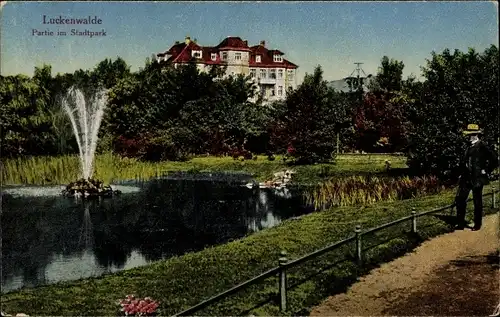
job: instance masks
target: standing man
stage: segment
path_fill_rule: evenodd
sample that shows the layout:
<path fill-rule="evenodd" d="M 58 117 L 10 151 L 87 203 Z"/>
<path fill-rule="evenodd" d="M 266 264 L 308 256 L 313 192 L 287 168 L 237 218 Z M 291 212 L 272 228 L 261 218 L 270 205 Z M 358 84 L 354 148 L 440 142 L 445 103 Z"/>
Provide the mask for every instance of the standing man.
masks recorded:
<path fill-rule="evenodd" d="M 482 193 L 483 187 L 489 183 L 489 176 L 499 164 L 496 154 L 487 147 L 478 137 L 483 135 L 477 124 L 469 124 L 463 134 L 470 137 L 470 142 L 464 156 L 461 161 L 460 165 L 461 175 L 460 173 L 459 189 L 455 200 L 457 211 L 457 230 L 463 230 L 465 226 L 466 204 L 467 199 L 471 190 L 473 194 L 474 210 L 474 226 L 471 230 L 476 231 L 480 229 L 482 224 L 483 208 Z"/>

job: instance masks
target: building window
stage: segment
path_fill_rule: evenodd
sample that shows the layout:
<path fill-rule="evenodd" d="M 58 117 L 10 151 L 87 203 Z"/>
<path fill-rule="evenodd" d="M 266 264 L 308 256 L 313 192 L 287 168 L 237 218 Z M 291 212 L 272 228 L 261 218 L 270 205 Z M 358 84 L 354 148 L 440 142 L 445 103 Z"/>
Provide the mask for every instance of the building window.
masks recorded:
<path fill-rule="evenodd" d="M 240 52 L 236 52 L 235 55 L 235 60 L 240 61 L 242 58 L 242 54 Z"/>
<path fill-rule="evenodd" d="M 283 60 L 282 56 L 278 55 L 274 55 L 273 58 L 274 62 L 282 62 Z"/>
<path fill-rule="evenodd" d="M 192 56 L 196 58 L 201 58 L 202 56 L 202 52 L 197 50 L 193 51 L 192 52 Z"/>
<path fill-rule="evenodd" d="M 259 78 L 266 78 L 266 69 L 261 69 L 260 72 L 260 74 Z"/>
<path fill-rule="evenodd" d="M 222 60 L 226 61 L 228 58 L 228 53 L 227 52 L 223 52 L 222 55 Z"/>
<path fill-rule="evenodd" d="M 278 86 L 278 96 L 282 96 L 283 94 L 283 87 L 282 86 Z"/>
<path fill-rule="evenodd" d="M 257 77 L 256 76 L 256 69 L 250 69 L 250 76 L 253 78 Z"/>
<path fill-rule="evenodd" d="M 288 79 L 292 80 L 294 75 L 293 70 L 288 70 Z"/>
<path fill-rule="evenodd" d="M 211 59 L 212 61 L 216 61 L 217 57 L 217 54 L 215 53 L 211 53 Z"/>
<path fill-rule="evenodd" d="M 283 78 L 283 69 L 278 69 L 278 77 L 279 79 Z"/>
<path fill-rule="evenodd" d="M 271 97 L 272 96 L 275 96 L 275 88 L 273 87 L 270 92 Z"/>
<path fill-rule="evenodd" d="M 270 69 L 269 72 L 269 78 L 274 79 L 276 79 L 276 69 Z"/>
<path fill-rule="evenodd" d="M 261 61 L 261 55 L 257 55 L 256 58 L 256 63 L 260 63 Z"/>

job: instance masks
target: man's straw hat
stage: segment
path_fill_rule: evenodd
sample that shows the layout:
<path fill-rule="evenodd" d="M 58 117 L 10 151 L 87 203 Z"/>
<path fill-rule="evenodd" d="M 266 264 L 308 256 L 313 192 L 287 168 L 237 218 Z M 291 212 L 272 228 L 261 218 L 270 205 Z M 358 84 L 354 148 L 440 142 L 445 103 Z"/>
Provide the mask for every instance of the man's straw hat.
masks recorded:
<path fill-rule="evenodd" d="M 463 131 L 464 135 L 468 135 L 481 134 L 484 132 L 478 128 L 480 127 L 476 124 L 468 124 L 467 127 L 467 129 Z"/>

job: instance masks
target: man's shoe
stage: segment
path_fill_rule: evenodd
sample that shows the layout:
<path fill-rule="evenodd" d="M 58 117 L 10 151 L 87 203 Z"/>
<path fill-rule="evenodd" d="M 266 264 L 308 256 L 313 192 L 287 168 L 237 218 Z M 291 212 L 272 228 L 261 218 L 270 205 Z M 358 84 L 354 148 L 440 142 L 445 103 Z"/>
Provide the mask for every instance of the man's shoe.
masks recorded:
<path fill-rule="evenodd" d="M 455 230 L 464 230 L 465 228 L 465 226 L 457 226 L 456 225 Z"/>
<path fill-rule="evenodd" d="M 481 227 L 474 227 L 470 230 L 475 231 L 477 231 L 481 229 Z"/>

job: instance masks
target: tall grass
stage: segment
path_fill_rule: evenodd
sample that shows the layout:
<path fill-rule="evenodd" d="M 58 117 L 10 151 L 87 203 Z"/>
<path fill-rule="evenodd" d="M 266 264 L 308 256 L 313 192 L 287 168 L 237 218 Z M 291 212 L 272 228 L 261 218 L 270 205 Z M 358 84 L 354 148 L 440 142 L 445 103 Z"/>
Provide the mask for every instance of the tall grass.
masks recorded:
<path fill-rule="evenodd" d="M 244 172 L 250 174 L 259 181 L 264 181 L 272 178 L 275 172 L 287 168 L 291 168 L 297 171 L 296 181 L 300 183 L 317 183 L 333 176 L 344 173 L 373 172 L 383 172 L 385 167 L 385 159 L 390 158 L 394 167 L 404 167 L 406 159 L 403 157 L 356 155 L 343 156 L 339 155 L 336 162 L 319 164 L 289 167 L 279 157 L 274 161 L 268 161 L 265 156 L 260 156 L 255 160 L 236 161 L 231 157 L 195 157 L 185 162 L 145 162 L 134 159 L 125 158 L 112 154 L 103 154 L 96 156 L 95 169 L 93 177 L 97 178 L 107 183 L 132 179 L 145 180 L 162 175 L 168 172 L 182 171 L 203 172 Z M 80 168 L 78 156 L 68 156 L 52 157 L 47 156 L 43 157 L 22 158 L 2 160 L 1 179 L 3 184 L 21 184 L 44 185 L 66 184 L 75 180 L 80 177 Z"/>
<path fill-rule="evenodd" d="M 372 176 L 351 176 L 327 181 L 322 183 L 304 194 L 307 203 L 314 206 L 315 210 L 320 210 L 332 207 L 362 205 L 367 205 L 382 201 L 392 201 L 412 198 L 424 195 L 436 193 L 444 189 L 436 177 L 432 176 L 417 177 L 383 178 Z"/>
<path fill-rule="evenodd" d="M 80 172 L 80 162 L 78 156 L 72 156 L 50 157 L 43 157 L 21 158 L 6 160 L 3 163 L 1 174 L 3 184 L 29 184 L 40 185 L 63 184 L 73 181 L 81 177 Z M 165 168 L 160 164 L 156 164 L 138 161 L 134 159 L 121 158 L 111 154 L 104 154 L 96 157 L 94 172 L 94 177 L 108 183 L 118 180 L 135 179 L 147 179 L 161 175 Z"/>

